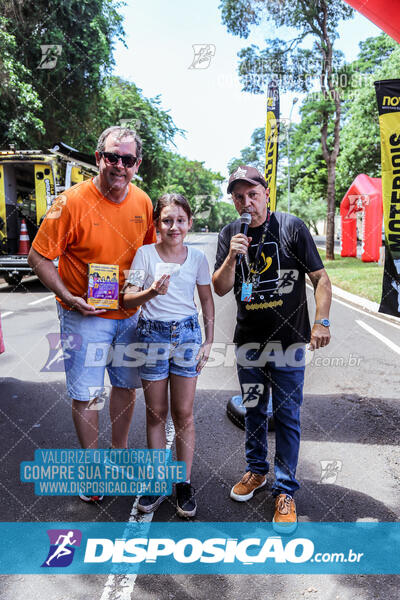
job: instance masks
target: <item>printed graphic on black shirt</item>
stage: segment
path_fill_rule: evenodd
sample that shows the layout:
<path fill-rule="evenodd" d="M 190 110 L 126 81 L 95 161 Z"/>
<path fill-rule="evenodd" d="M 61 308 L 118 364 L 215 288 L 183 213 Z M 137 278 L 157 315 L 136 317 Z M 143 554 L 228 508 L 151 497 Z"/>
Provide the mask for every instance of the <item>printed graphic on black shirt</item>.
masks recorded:
<path fill-rule="evenodd" d="M 272 292 L 277 289 L 279 280 L 280 260 L 279 262 L 278 246 L 276 242 L 265 242 L 257 265 L 254 264 L 255 257 L 257 252 L 258 244 L 252 245 L 249 252 L 250 260 L 250 277 L 253 282 L 253 290 L 258 293 L 263 292 Z M 246 263 L 245 268 L 245 278 L 248 279 L 248 268 Z"/>
<path fill-rule="evenodd" d="M 250 264 L 250 275 L 253 282 L 253 293 L 250 301 L 254 301 L 256 294 L 280 296 L 292 293 L 295 285 L 299 277 L 299 273 L 298 269 L 281 269 L 279 255 L 278 246 L 276 242 L 266 242 L 263 246 L 258 265 L 254 265 L 254 260 L 257 250 L 257 244 L 250 248 L 250 256 L 253 260 Z M 248 268 L 245 264 L 245 280 L 248 280 Z"/>
<path fill-rule="evenodd" d="M 277 287 L 275 291 L 278 295 L 287 294 L 292 292 L 295 284 L 298 279 L 299 275 L 299 271 L 296 269 L 280 269 L 280 275 Z"/>
<path fill-rule="evenodd" d="M 292 293 L 299 278 L 299 270 L 295 268 L 281 268 L 281 262 L 278 243 L 274 241 L 268 241 L 264 243 L 259 259 L 257 261 L 257 255 L 259 242 L 251 245 L 249 249 L 249 261 L 245 261 L 243 273 L 244 281 L 252 281 L 252 294 L 250 298 L 245 300 L 245 304 L 253 302 L 253 307 L 247 306 L 247 310 L 253 308 L 268 308 L 265 304 L 258 305 L 259 300 L 263 300 L 267 297 L 274 297 Z M 250 276 L 249 278 L 248 263 L 250 263 Z M 280 299 L 280 305 L 284 302 Z"/>
<path fill-rule="evenodd" d="M 249 252 L 249 262 L 254 271 L 249 280 L 257 279 L 258 286 L 253 284 L 250 298 L 246 301 L 241 300 L 243 288 L 242 283 L 248 281 L 249 271 L 246 260 L 242 260 L 241 265 L 236 267 L 234 289 L 237 305 L 237 322 L 233 341 L 240 346 L 250 341 L 264 343 L 271 341 L 280 342 L 284 350 L 294 343 L 307 343 L 310 338 L 310 329 L 305 288 L 305 274 L 322 269 L 323 265 L 312 237 L 303 222 L 297 218 L 287 213 L 271 213 L 267 235 L 257 264 L 254 268 L 258 245 L 262 240 L 264 225 L 248 229 L 248 236 L 252 238 Z M 238 220 L 222 229 L 219 238 L 215 266 L 215 270 L 219 269 L 228 255 L 231 240 L 240 230 L 240 221 Z"/>

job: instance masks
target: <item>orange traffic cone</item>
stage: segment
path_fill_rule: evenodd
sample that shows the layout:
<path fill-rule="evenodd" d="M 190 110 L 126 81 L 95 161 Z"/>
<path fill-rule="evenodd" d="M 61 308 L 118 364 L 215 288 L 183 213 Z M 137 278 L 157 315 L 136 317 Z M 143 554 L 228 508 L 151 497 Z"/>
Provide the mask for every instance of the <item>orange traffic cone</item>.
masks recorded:
<path fill-rule="evenodd" d="M 30 247 L 30 242 L 27 227 L 26 222 L 24 218 L 22 218 L 21 223 L 21 228 L 20 233 L 18 255 L 26 255 L 29 253 Z"/>

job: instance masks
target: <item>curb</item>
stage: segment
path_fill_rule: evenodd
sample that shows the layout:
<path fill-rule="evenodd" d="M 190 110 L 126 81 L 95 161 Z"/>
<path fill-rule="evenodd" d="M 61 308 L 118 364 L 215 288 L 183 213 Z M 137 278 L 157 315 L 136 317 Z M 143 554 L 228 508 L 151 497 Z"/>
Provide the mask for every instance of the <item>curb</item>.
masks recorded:
<path fill-rule="evenodd" d="M 383 321 L 400 326 L 400 317 L 398 317 L 379 312 L 379 304 L 370 300 L 357 295 L 332 284 L 332 290 L 333 296 L 342 300 L 364 311 L 364 312 L 372 314 Z M 316 247 L 324 250 L 325 248 L 319 245 Z"/>
<path fill-rule="evenodd" d="M 352 305 L 368 313 L 373 314 L 384 321 L 386 321 L 400 326 L 400 318 L 398 317 L 379 312 L 379 304 L 357 295 L 344 290 L 341 288 L 332 284 L 332 288 L 333 296 L 343 300 Z"/>

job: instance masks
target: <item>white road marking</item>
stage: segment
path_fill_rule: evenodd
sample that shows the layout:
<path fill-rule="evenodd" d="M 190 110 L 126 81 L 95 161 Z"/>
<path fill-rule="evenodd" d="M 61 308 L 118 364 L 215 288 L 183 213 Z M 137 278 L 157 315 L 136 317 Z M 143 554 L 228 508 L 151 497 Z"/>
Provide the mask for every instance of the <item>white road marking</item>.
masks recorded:
<path fill-rule="evenodd" d="M 384 318 L 373 314 L 365 310 L 358 308 L 351 304 L 347 302 L 332 296 L 332 302 L 336 302 L 340 304 L 360 313 L 364 316 L 369 318 L 373 318 L 381 323 L 389 325 L 398 329 L 400 329 L 400 324 L 395 323 Z M 307 283 L 307 287 L 313 292 L 313 287 Z"/>
<path fill-rule="evenodd" d="M 51 295 L 44 297 L 34 301 L 28 303 L 28 305 L 35 305 L 50 299 L 50 298 L 54 298 L 55 296 L 56 295 L 52 294 Z"/>
<path fill-rule="evenodd" d="M 100 600 L 130 600 L 137 576 L 137 574 L 128 574 L 121 576 L 121 574 L 110 574 L 104 587 L 104 589 Z M 154 513 L 140 513 L 137 508 L 139 498 L 137 497 L 132 507 L 128 523 L 151 522 L 153 518 Z M 174 440 L 175 432 L 174 426 L 172 420 L 169 419 L 167 423 L 166 432 L 166 448 L 170 449 Z M 128 527 L 124 532 L 122 538 L 126 537 L 130 532 Z M 116 567 L 118 570 L 118 565 Z"/>
<path fill-rule="evenodd" d="M 397 345 L 385 336 L 380 333 L 362 321 L 356 319 L 356 323 L 366 330 L 366 331 L 370 333 L 385 344 L 392 350 L 398 354 L 400 354 L 400 346 Z"/>
<path fill-rule="evenodd" d="M 28 305 L 35 305 L 43 302 L 52 298 L 55 298 L 55 295 L 53 294 L 47 296 L 34 301 L 28 303 Z M 1 318 L 7 317 L 9 315 L 14 314 L 15 311 L 7 311 L 9 312 L 1 313 Z"/>

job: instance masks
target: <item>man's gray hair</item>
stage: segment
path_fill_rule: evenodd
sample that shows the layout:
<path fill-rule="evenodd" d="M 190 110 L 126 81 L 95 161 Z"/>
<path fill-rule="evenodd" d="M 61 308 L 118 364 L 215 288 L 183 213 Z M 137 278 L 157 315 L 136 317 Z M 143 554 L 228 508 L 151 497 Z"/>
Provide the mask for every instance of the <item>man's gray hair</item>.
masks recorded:
<path fill-rule="evenodd" d="M 136 157 L 141 160 L 142 156 L 142 141 L 136 131 L 122 126 L 113 126 L 104 130 L 101 134 L 98 140 L 97 147 L 97 152 L 99 153 L 105 151 L 105 145 L 107 137 L 111 135 L 119 141 L 125 138 L 133 138 L 136 144 Z"/>

